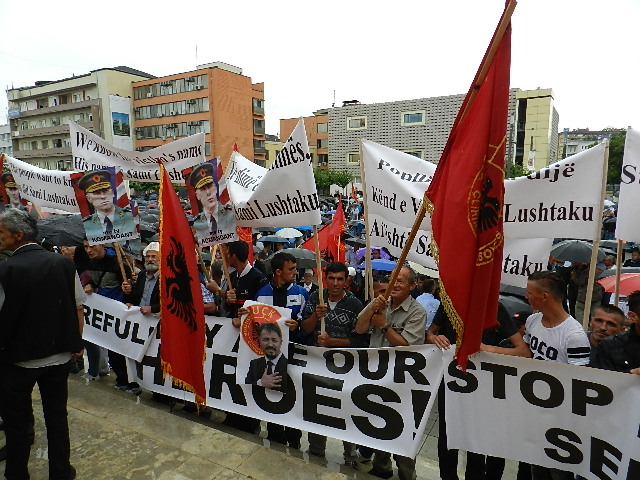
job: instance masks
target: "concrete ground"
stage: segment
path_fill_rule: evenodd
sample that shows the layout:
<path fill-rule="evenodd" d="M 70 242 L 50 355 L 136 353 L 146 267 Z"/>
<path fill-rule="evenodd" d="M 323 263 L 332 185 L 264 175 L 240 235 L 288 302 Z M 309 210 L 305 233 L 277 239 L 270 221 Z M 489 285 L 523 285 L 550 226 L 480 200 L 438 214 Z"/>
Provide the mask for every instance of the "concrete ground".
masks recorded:
<path fill-rule="evenodd" d="M 304 454 L 308 446 L 305 434 L 301 451 L 289 449 L 257 436 L 238 431 L 216 421 L 216 413 L 210 418 L 182 411 L 183 405 L 178 404 L 170 412 L 168 406 L 154 402 L 147 391 L 139 397 L 114 389 L 112 375 L 90 383 L 78 375 L 71 375 L 69 381 L 69 418 L 71 434 L 72 462 L 78 472 L 77 479 L 106 480 L 159 480 L 266 479 L 325 480 L 348 478 L 368 480 L 378 478 L 366 474 L 367 463 L 360 463 L 357 469 L 345 467 L 342 458 L 342 442 L 329 438 L 326 460 Z M 437 411 L 430 416 L 417 461 L 418 479 L 439 480 L 436 445 L 438 432 Z M 47 445 L 39 395 L 36 388 L 33 399 L 36 422 L 36 439 L 31 451 L 30 471 L 32 480 L 47 479 Z M 515 479 L 516 463 L 508 460 L 504 480 Z M 460 479 L 464 476 L 464 454 L 461 454 Z"/>

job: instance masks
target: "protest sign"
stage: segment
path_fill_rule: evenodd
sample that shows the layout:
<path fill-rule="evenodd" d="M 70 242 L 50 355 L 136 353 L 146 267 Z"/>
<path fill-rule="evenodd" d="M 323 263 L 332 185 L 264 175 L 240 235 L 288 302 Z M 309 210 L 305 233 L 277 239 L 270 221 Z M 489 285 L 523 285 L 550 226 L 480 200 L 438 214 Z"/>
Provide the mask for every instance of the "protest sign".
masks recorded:
<path fill-rule="evenodd" d="M 600 144 L 587 150 L 553 164 L 539 171 L 523 177 L 505 180 L 504 221 L 504 238 L 568 238 L 592 240 L 599 237 L 599 216 L 602 200 L 602 184 L 605 148 L 604 144 Z"/>
<path fill-rule="evenodd" d="M 200 133 L 176 140 L 161 146 L 143 152 L 123 150 L 115 147 L 88 130 L 70 121 L 69 124 L 74 170 L 85 171 L 101 169 L 108 167 L 119 166 L 122 170 L 125 180 L 132 180 L 144 182 L 160 182 L 159 161 L 164 164 L 172 183 L 183 184 L 182 170 L 205 161 L 204 154 L 204 134 Z"/>
<path fill-rule="evenodd" d="M 84 320 L 83 339 L 111 350 L 133 359 L 142 360 L 158 323 L 159 317 L 152 315 L 143 315 L 138 307 L 128 308 L 125 304 L 98 294 L 89 294 L 84 305 Z"/>
<path fill-rule="evenodd" d="M 629 127 L 626 133 L 624 155 L 622 163 L 620 185 L 619 199 L 615 234 L 615 238 L 636 243 L 640 243 L 640 222 L 637 221 L 637 209 L 640 204 L 640 132 Z"/>
<path fill-rule="evenodd" d="M 416 346 L 380 349 L 328 349 L 289 344 L 287 355 L 289 389 L 285 392 L 237 382 L 239 330 L 232 326 L 230 319 L 207 317 L 207 356 L 205 364 L 205 379 L 208 392 L 207 405 L 216 408 L 336 438 L 390 452 L 408 456 L 416 456 L 442 374 L 442 353 L 433 346 Z M 173 387 L 170 375 L 163 379 L 158 355 L 159 339 L 154 338 L 142 362 L 130 362 L 130 370 L 143 388 L 178 398 L 191 399 L 193 395 Z"/>
<path fill-rule="evenodd" d="M 225 177 L 238 225 L 248 227 L 294 227 L 304 225 L 317 225 L 321 223 L 318 198 L 303 120 L 300 121 L 269 169 L 263 168 L 250 161 L 237 152 L 233 152 L 230 162 L 225 172 Z"/>
<path fill-rule="evenodd" d="M 447 439 L 449 448 L 456 448 L 497 457 L 511 459 L 572 472 L 588 478 L 609 479 L 640 479 L 640 439 L 638 435 L 640 412 L 634 407 L 639 401 L 638 376 L 570 365 L 480 352 L 469 359 L 466 373 L 459 371 L 455 362 L 448 362 L 445 374 Z"/>
<path fill-rule="evenodd" d="M 46 207 L 70 213 L 80 213 L 70 177 L 71 172 L 43 169 L 17 159 L 7 156 L 6 163 L 11 171 L 18 186 L 22 198 L 30 201 L 40 207 Z"/>
<path fill-rule="evenodd" d="M 199 246 L 202 247 L 239 240 L 236 228 L 236 222 L 228 192 L 223 181 L 222 166 L 218 157 L 182 171 L 184 177 L 194 219 L 193 225 Z"/>
<path fill-rule="evenodd" d="M 70 176 L 76 197 L 76 201 L 80 210 L 87 239 L 90 245 L 118 242 L 139 237 L 137 222 L 134 218 L 119 167 L 107 167 L 102 169 L 85 172 L 72 173 Z"/>
<path fill-rule="evenodd" d="M 518 239 L 506 238 L 504 243 L 501 282 L 503 284 L 526 288 L 528 276 L 537 271 L 541 271 L 546 269 L 549 261 L 549 254 L 553 240 L 549 238 Z"/>

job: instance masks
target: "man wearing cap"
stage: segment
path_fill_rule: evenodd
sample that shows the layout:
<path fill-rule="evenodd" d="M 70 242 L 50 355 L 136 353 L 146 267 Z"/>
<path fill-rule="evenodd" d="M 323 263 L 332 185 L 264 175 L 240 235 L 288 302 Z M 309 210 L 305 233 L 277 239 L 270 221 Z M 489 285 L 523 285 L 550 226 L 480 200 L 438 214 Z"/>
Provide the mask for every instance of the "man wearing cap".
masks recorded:
<path fill-rule="evenodd" d="M 122 208 L 114 204 L 114 191 L 111 182 L 111 173 L 106 170 L 96 170 L 85 174 L 78 182 L 78 187 L 84 191 L 87 201 L 94 207 L 94 213 L 83 218 L 84 227 L 88 240 L 109 235 L 131 233 L 136 231 L 130 207 Z M 118 240 L 123 236 L 118 236 L 113 239 Z"/>
<path fill-rule="evenodd" d="M 12 174 L 8 172 L 1 175 L 1 180 L 4 185 L 7 197 L 7 204 L 15 208 L 20 208 L 22 205 L 19 191 L 16 183 Z"/>
<path fill-rule="evenodd" d="M 304 272 L 303 281 L 300 285 L 310 294 L 318 290 L 318 286 L 313 282 L 314 278 L 314 274 L 313 269 L 307 268 Z"/>
<path fill-rule="evenodd" d="M 201 212 L 195 217 L 194 224 L 198 238 L 207 238 L 219 233 L 223 233 L 233 230 L 233 214 L 218 202 L 217 189 L 213 175 L 213 164 L 206 162 L 195 167 L 190 175 L 189 180 L 190 185 L 195 189 L 195 195 L 201 206 Z"/>

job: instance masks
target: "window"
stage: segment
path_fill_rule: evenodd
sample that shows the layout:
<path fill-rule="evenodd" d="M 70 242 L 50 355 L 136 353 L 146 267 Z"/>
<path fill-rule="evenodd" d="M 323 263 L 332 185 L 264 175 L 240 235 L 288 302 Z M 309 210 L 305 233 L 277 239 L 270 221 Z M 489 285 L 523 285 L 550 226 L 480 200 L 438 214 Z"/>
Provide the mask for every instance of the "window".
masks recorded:
<path fill-rule="evenodd" d="M 82 94 L 80 93 L 74 93 L 73 96 L 73 102 L 75 103 L 83 101 Z"/>
<path fill-rule="evenodd" d="M 319 148 L 328 148 L 328 139 L 317 139 L 316 147 Z"/>
<path fill-rule="evenodd" d="M 357 117 L 347 117 L 347 130 L 358 130 L 367 128 L 367 116 L 359 116 Z"/>
<path fill-rule="evenodd" d="M 62 148 L 62 140 L 60 139 L 55 139 L 51 141 L 53 142 L 52 143 L 54 148 Z"/>
<path fill-rule="evenodd" d="M 425 110 L 419 110 L 417 111 L 407 111 L 401 113 L 401 125 L 405 126 L 416 125 L 425 125 Z"/>
<path fill-rule="evenodd" d="M 423 150 L 417 149 L 412 149 L 414 150 L 408 149 L 410 150 L 401 150 L 405 153 L 416 157 L 422 159 L 423 157 Z"/>
<path fill-rule="evenodd" d="M 51 118 L 51 126 L 59 126 L 60 124 L 60 117 L 55 117 Z"/>
<path fill-rule="evenodd" d="M 84 122 L 84 113 L 74 114 L 74 120 L 77 124 L 78 123 Z"/>
<path fill-rule="evenodd" d="M 351 152 L 347 153 L 347 163 L 352 165 L 361 163 L 360 162 L 360 156 L 359 152 Z"/>
<path fill-rule="evenodd" d="M 41 149 L 48 149 L 49 147 L 49 141 L 47 140 L 42 140 L 41 143 Z"/>
<path fill-rule="evenodd" d="M 317 133 L 327 133 L 328 131 L 328 124 L 326 123 L 318 123 L 317 126 Z"/>

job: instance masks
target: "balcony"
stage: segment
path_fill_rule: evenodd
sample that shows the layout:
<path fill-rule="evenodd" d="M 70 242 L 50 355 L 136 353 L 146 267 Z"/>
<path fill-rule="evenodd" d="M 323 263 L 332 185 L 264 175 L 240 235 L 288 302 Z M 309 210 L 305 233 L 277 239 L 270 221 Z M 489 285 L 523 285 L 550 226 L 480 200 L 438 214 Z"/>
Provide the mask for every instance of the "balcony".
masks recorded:
<path fill-rule="evenodd" d="M 15 139 L 19 139 L 44 136 L 57 135 L 63 134 L 68 136 L 69 132 L 69 125 L 61 125 L 57 126 L 38 128 L 12 131 L 12 137 Z M 84 122 L 78 124 L 91 131 L 94 131 L 94 122 Z"/>
<path fill-rule="evenodd" d="M 71 147 L 62 147 L 60 148 L 53 148 L 36 150 L 14 151 L 15 157 L 22 160 L 37 158 L 48 157 L 54 157 L 71 156 Z"/>
<path fill-rule="evenodd" d="M 87 101 L 63 104 L 55 106 L 42 108 L 20 112 L 18 118 L 23 118 L 55 113 L 88 108 L 92 106 L 100 106 L 100 99 L 85 100 Z"/>

